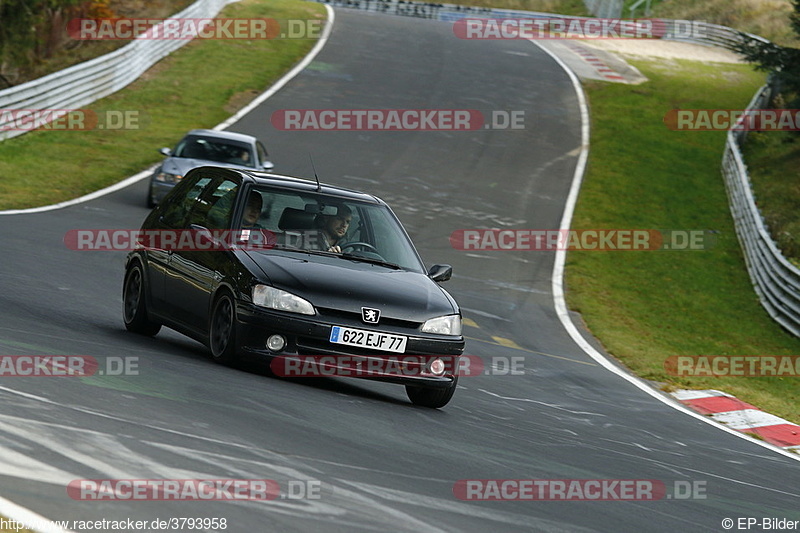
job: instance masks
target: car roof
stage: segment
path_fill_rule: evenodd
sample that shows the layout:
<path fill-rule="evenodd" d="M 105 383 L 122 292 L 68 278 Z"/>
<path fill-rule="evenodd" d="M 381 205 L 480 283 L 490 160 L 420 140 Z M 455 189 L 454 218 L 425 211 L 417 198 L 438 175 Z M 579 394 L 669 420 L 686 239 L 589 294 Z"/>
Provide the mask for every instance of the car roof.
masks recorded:
<path fill-rule="evenodd" d="M 371 203 L 376 204 L 385 204 L 382 200 L 373 195 L 350 189 L 322 183 L 318 185 L 316 181 L 305 178 L 301 178 L 265 172 L 252 171 L 235 169 L 243 175 L 250 178 L 254 184 L 286 188 L 298 191 L 303 191 L 341 197 L 346 199 Z"/>
<path fill-rule="evenodd" d="M 256 142 L 256 137 L 249 135 L 235 132 L 211 130 L 207 129 L 193 129 L 186 134 L 186 136 L 191 135 L 201 135 L 207 137 L 244 142 L 250 144 Z"/>

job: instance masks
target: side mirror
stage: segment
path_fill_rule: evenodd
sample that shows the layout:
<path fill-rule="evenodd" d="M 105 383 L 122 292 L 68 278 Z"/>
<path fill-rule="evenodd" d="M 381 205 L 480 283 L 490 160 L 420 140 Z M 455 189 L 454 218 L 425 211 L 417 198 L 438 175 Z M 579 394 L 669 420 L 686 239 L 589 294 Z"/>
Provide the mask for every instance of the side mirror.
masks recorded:
<path fill-rule="evenodd" d="M 274 169 L 274 165 L 272 162 L 268 161 L 264 161 L 262 165 L 263 169 L 266 171 L 270 171 Z"/>
<path fill-rule="evenodd" d="M 428 272 L 428 276 L 433 280 L 437 282 L 442 282 L 450 280 L 452 276 L 452 266 L 445 264 L 436 264 L 431 267 Z"/>
<path fill-rule="evenodd" d="M 172 153 L 170 149 L 165 147 L 158 150 L 160 154 L 161 154 L 168 157 L 172 155 Z"/>

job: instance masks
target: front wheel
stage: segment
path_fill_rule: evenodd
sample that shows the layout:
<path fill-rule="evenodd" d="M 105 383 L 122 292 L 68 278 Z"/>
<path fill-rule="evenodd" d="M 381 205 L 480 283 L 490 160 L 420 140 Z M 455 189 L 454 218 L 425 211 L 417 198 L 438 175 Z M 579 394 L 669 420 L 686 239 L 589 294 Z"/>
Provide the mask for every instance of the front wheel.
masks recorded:
<path fill-rule="evenodd" d="M 141 266 L 137 263 L 127 271 L 124 284 L 123 293 L 123 318 L 127 330 L 148 336 L 154 336 L 161 330 L 161 324 L 149 320 L 146 307 L 145 290 L 145 283 L 143 273 Z"/>
<path fill-rule="evenodd" d="M 228 294 L 222 294 L 216 301 L 213 309 L 209 331 L 209 345 L 212 357 L 217 362 L 223 364 L 230 364 L 236 361 L 237 355 L 237 351 L 235 329 L 235 306 L 232 297 Z"/>
<path fill-rule="evenodd" d="M 454 376 L 454 380 L 450 386 L 442 389 L 416 386 L 410 385 L 406 385 L 406 392 L 408 397 L 413 404 L 419 406 L 433 408 L 440 408 L 445 406 L 452 399 L 457 387 L 458 376 Z"/>

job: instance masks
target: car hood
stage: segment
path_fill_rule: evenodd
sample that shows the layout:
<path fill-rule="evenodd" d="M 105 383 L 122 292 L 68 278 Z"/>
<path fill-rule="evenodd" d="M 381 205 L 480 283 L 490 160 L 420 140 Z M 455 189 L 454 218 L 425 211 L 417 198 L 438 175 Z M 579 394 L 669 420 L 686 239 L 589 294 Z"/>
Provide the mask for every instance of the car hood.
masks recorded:
<path fill-rule="evenodd" d="M 251 252 L 247 253 L 264 273 L 272 285 L 307 299 L 316 307 L 359 313 L 362 306 L 380 309 L 382 317 L 419 322 L 438 316 L 459 313 L 458 309 L 451 297 L 435 282 L 425 274 L 401 270 L 395 270 L 372 264 L 310 254 L 283 255 L 277 252 Z"/>
<path fill-rule="evenodd" d="M 192 169 L 197 167 L 210 165 L 219 167 L 243 169 L 248 170 L 258 170 L 254 167 L 251 167 L 229 163 L 220 162 L 201 159 L 171 157 L 164 160 L 161 167 L 162 171 L 183 176 Z"/>

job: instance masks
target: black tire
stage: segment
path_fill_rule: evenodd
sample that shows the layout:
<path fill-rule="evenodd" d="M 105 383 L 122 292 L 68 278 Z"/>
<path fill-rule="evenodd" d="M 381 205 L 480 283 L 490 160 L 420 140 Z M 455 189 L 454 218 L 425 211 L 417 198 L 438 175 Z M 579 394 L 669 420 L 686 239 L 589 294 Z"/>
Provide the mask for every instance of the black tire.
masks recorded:
<path fill-rule="evenodd" d="M 237 360 L 238 348 L 236 343 L 235 312 L 235 304 L 231 295 L 227 292 L 220 295 L 216 300 L 214 304 L 210 320 L 209 329 L 209 346 L 212 358 L 219 363 L 228 365 L 233 363 Z"/>
<path fill-rule="evenodd" d="M 433 408 L 441 408 L 448 404 L 455 392 L 457 387 L 458 376 L 454 376 L 452 384 L 447 388 L 435 388 L 406 385 L 406 392 L 408 397 L 413 404 L 419 406 Z"/>
<path fill-rule="evenodd" d="M 142 268 L 139 263 L 135 263 L 126 273 L 123 289 L 123 319 L 127 330 L 136 333 L 148 336 L 155 336 L 160 330 L 162 325 L 149 319 L 146 306 L 145 289 L 145 283 Z"/>

